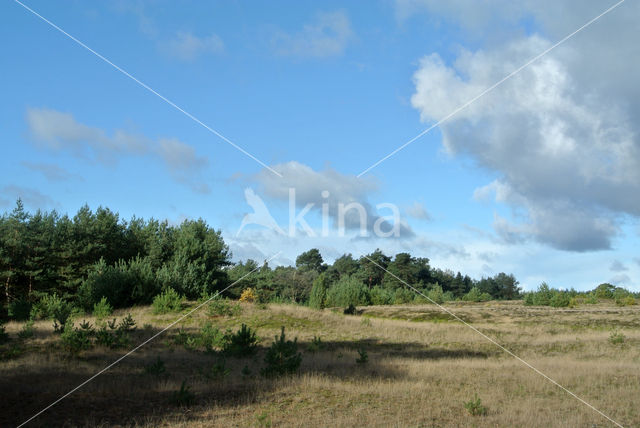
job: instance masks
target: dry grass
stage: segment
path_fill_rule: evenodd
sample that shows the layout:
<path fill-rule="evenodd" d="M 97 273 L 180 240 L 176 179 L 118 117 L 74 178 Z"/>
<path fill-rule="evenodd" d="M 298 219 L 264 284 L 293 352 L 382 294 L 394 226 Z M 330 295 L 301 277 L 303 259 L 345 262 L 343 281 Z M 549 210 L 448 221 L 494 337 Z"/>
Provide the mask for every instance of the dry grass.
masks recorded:
<path fill-rule="evenodd" d="M 229 375 L 214 377 L 210 372 L 221 356 L 186 350 L 173 342 L 178 325 L 33 421 L 32 426 L 177 426 L 181 427 L 238 426 L 396 426 L 427 427 L 454 426 L 611 426 L 605 419 L 481 337 L 431 305 L 370 307 L 362 308 L 360 316 L 346 316 L 338 311 L 316 311 L 298 306 L 272 305 L 265 308 L 243 303 L 241 314 L 233 317 L 209 317 L 204 309 L 180 325 L 186 331 L 196 332 L 207 319 L 222 329 L 236 329 L 242 322 L 258 330 L 262 346 L 257 356 L 247 359 L 225 359 Z M 570 310 L 521 306 L 520 302 L 490 302 L 482 304 L 452 303 L 447 307 L 624 426 L 640 426 L 640 411 L 636 402 L 640 392 L 640 308 L 605 305 L 584 305 Z M 14 338 L 22 325 L 9 322 L 7 329 L 14 339 L 1 349 L 5 360 L 0 361 L 0 426 L 17 425 L 127 351 L 95 348 L 74 357 L 67 356 L 49 322 L 36 322 L 36 337 L 25 340 Z M 288 337 L 297 337 L 304 357 L 299 375 L 270 381 L 258 376 L 265 350 L 284 324 Z M 139 326 L 132 343 L 146 339 L 179 316 L 175 314 L 154 316 L 148 308 L 137 308 L 131 311 Z M 193 406 L 177 407 L 171 398 L 184 379 L 196 396 Z M 463 405 L 477 394 L 487 409 L 487 416 L 472 416 Z M 165 362 L 166 373 L 160 376 L 146 375 L 144 367 L 159 357 Z M 624 342 L 616 345 L 609 340 L 612 330 L 624 334 Z M 357 364 L 358 349 L 365 349 L 369 357 L 367 364 Z M 313 337 L 321 337 L 322 347 L 312 352 Z M 246 365 L 252 374 L 242 373 Z"/>

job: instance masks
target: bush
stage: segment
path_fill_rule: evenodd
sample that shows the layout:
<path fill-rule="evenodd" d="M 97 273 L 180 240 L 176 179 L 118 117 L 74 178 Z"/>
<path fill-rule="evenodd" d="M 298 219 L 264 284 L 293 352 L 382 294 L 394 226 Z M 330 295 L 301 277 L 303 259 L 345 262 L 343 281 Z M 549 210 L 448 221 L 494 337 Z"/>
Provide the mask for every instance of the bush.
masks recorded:
<path fill-rule="evenodd" d="M 61 338 L 64 348 L 72 354 L 76 355 L 83 350 L 90 349 L 92 345 L 91 338 L 94 332 L 92 326 L 87 322 L 80 323 L 80 328 L 75 328 L 73 322 L 70 322 L 65 325 L 61 335 Z"/>
<path fill-rule="evenodd" d="M 352 304 L 351 303 L 348 307 L 343 310 L 343 314 L 346 315 L 356 315 L 357 313 L 356 307 Z"/>
<path fill-rule="evenodd" d="M 100 329 L 95 333 L 96 337 L 96 344 L 112 348 L 125 347 L 129 345 L 129 333 L 135 329 L 135 322 L 129 313 L 127 317 L 123 318 L 118 324 L 115 318 L 100 327 Z"/>
<path fill-rule="evenodd" d="M 464 403 L 464 406 L 471 415 L 476 416 L 483 416 L 487 414 L 487 409 L 482 403 L 480 398 L 476 394 L 473 399 L 469 401 Z"/>
<path fill-rule="evenodd" d="M 356 363 L 361 364 L 366 364 L 368 361 L 368 356 L 367 351 L 363 348 L 359 348 L 358 351 L 359 356 L 356 360 Z"/>
<path fill-rule="evenodd" d="M 568 307 L 571 302 L 571 298 L 568 293 L 564 291 L 554 290 L 551 297 L 549 301 L 549 305 L 553 307 Z"/>
<path fill-rule="evenodd" d="M 244 324 L 242 324 L 241 329 L 235 333 L 227 334 L 225 338 L 225 342 L 223 348 L 223 353 L 236 357 L 245 357 L 253 355 L 257 351 L 258 341 L 256 336 L 256 332 L 252 330 Z"/>
<path fill-rule="evenodd" d="M 103 319 L 112 314 L 113 310 L 112 306 L 107 301 L 106 297 L 102 297 L 101 300 L 93 305 L 93 314 L 98 320 Z"/>
<path fill-rule="evenodd" d="M 235 316 L 240 314 L 242 310 L 241 306 L 238 304 L 231 304 L 229 300 L 227 299 L 217 297 L 212 299 L 208 307 L 208 312 L 209 316 Z"/>
<path fill-rule="evenodd" d="M 619 306 L 628 306 L 635 305 L 636 301 L 634 297 L 632 296 L 625 296 L 627 297 L 623 297 L 616 299 L 616 304 Z"/>
<path fill-rule="evenodd" d="M 609 342 L 614 345 L 619 344 L 623 344 L 625 341 L 626 337 L 623 333 L 616 331 L 612 331 L 609 338 Z"/>
<path fill-rule="evenodd" d="M 589 293 L 586 298 L 585 301 L 586 304 L 596 304 L 598 303 L 598 299 L 595 293 L 593 291 Z"/>
<path fill-rule="evenodd" d="M 246 288 L 241 294 L 240 298 L 240 302 L 245 302 L 252 303 L 256 301 L 257 299 L 256 293 L 254 292 L 252 288 Z"/>
<path fill-rule="evenodd" d="M 439 285 L 435 285 L 428 291 L 427 295 L 431 303 L 442 304 L 444 301 L 444 294 L 441 286 Z"/>
<path fill-rule="evenodd" d="M 177 293 L 174 289 L 168 288 L 162 293 L 156 296 L 153 301 L 152 305 L 154 314 L 163 314 L 173 312 L 178 312 L 182 310 L 184 298 Z"/>
<path fill-rule="evenodd" d="M 206 323 L 201 329 L 199 335 L 197 339 L 197 345 L 203 347 L 207 352 L 211 352 L 217 348 L 223 348 L 225 344 L 225 334 L 215 327 L 210 323 Z"/>
<path fill-rule="evenodd" d="M 326 307 L 346 307 L 350 305 L 358 306 L 367 305 L 369 302 L 369 289 L 356 278 L 344 276 L 331 287 L 327 290 L 326 299 Z"/>
<path fill-rule="evenodd" d="M 8 304 L 8 316 L 13 319 L 19 321 L 29 320 L 32 306 L 30 302 L 24 299 L 17 299 Z"/>
<path fill-rule="evenodd" d="M 415 297 L 415 293 L 412 291 L 406 288 L 403 287 L 401 288 L 396 289 L 394 296 L 393 303 L 396 304 L 402 304 L 409 303 L 413 301 Z"/>
<path fill-rule="evenodd" d="M 40 305 L 45 317 L 54 320 L 54 330 L 57 332 L 63 332 L 66 324 L 70 317 L 74 309 L 71 303 L 65 301 L 56 294 L 51 295 L 46 295 L 41 298 Z"/>
<path fill-rule="evenodd" d="M 18 334 L 19 339 L 26 339 L 30 338 L 34 336 L 34 327 L 33 329 L 34 321 L 31 319 L 24 324 L 22 328 Z"/>
<path fill-rule="evenodd" d="M 323 309 L 325 308 L 327 289 L 328 291 L 327 280 L 324 273 L 317 277 L 314 281 L 310 292 L 309 301 L 309 307 L 316 309 Z"/>
<path fill-rule="evenodd" d="M 386 289 L 376 285 L 371 289 L 370 294 L 371 305 L 389 305 L 393 303 L 394 299 L 394 295 L 392 291 Z"/>
<path fill-rule="evenodd" d="M 461 298 L 465 301 L 476 302 L 482 302 L 491 300 L 491 296 L 487 293 L 481 292 L 477 287 L 470 288 L 472 289 Z M 532 293 L 528 293 L 525 296 L 525 300 L 530 294 Z"/>
<path fill-rule="evenodd" d="M 297 338 L 293 341 L 285 340 L 285 328 L 283 325 L 280 336 L 276 336 L 273 343 L 267 352 L 264 360 L 266 365 L 261 372 L 265 377 L 273 377 L 296 372 L 299 368 L 301 363 L 302 357 L 301 353 L 298 353 Z"/>

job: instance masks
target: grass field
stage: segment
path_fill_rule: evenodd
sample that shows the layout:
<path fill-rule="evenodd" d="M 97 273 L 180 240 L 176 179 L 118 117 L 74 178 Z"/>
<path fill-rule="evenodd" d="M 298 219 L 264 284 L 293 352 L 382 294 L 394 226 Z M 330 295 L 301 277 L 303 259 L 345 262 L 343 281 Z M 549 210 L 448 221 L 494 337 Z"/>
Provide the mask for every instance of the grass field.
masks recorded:
<path fill-rule="evenodd" d="M 300 306 L 242 304 L 240 313 L 232 316 L 210 316 L 204 307 L 32 421 L 29 426 L 171 426 L 188 427 L 233 426 L 391 426 L 428 427 L 461 426 L 549 427 L 553 426 L 586 427 L 614 426 L 611 422 L 433 305 L 377 306 L 359 308 L 359 315 L 345 315 L 340 311 L 317 311 Z M 617 307 L 612 304 L 581 305 L 573 309 L 523 306 L 521 302 L 460 303 L 447 303 L 447 308 L 624 426 L 640 426 L 640 307 Z M 23 325 L 12 321 L 6 327 L 13 340 L 1 347 L 0 376 L 0 426 L 16 426 L 129 350 L 95 347 L 72 357 L 62 346 L 49 321 L 37 321 L 31 339 L 16 338 Z M 195 333 L 208 320 L 221 329 L 236 329 L 243 323 L 257 330 L 261 347 L 255 357 L 221 359 L 220 354 L 186 349 L 175 340 L 178 334 Z M 265 352 L 282 325 L 289 338 L 297 337 L 303 360 L 298 374 L 271 380 L 259 375 Z M 178 318 L 179 314 L 155 315 L 147 307 L 130 310 L 138 326 L 131 338 L 132 348 Z M 179 405 L 175 394 L 184 382 L 194 399 L 189 405 Z M 164 363 L 165 373 L 152 374 L 146 369 L 159 359 Z M 365 352 L 369 361 L 358 364 L 359 350 Z M 475 408 L 479 415 L 473 415 L 467 407 L 478 397 Z"/>

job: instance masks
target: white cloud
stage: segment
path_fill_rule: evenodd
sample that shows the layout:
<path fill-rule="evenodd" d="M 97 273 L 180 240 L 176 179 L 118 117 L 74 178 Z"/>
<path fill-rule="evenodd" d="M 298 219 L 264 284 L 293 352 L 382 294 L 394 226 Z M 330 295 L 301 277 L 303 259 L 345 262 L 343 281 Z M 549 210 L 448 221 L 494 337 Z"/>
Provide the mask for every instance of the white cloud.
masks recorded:
<path fill-rule="evenodd" d="M 204 37 L 199 37 L 190 32 L 180 31 L 175 34 L 173 38 L 159 42 L 158 45 L 159 50 L 169 56 L 182 61 L 192 61 L 203 55 L 210 54 L 219 54 L 224 52 L 224 44 L 222 40 L 218 35 L 214 34 Z"/>
<path fill-rule="evenodd" d="M 0 199 L 6 201 L 10 200 L 15 202 L 19 197 L 26 206 L 35 209 L 43 209 L 54 208 L 58 206 L 56 202 L 48 196 L 36 189 L 14 185 L 9 185 L 4 187 L 0 193 L 4 197 Z M 6 206 L 7 204 L 1 204 Z"/>
<path fill-rule="evenodd" d="M 416 201 L 412 205 L 405 209 L 406 214 L 410 217 L 421 220 L 429 221 L 432 220 L 432 216 L 426 209 L 423 204 Z"/>
<path fill-rule="evenodd" d="M 71 114 L 49 109 L 40 109 L 32 108 L 27 110 L 27 121 L 32 137 L 46 148 L 56 151 L 67 151 L 82 159 L 113 166 L 123 156 L 152 156 L 162 159 L 173 178 L 198 192 L 207 193 L 210 188 L 199 179 L 199 173 L 207 166 L 208 162 L 206 158 L 197 156 L 193 147 L 176 139 L 162 139 L 155 141 L 140 135 L 135 135 L 122 130 L 115 130 L 110 137 L 104 130 L 79 123 Z"/>
<path fill-rule="evenodd" d="M 303 26 L 302 30 L 295 33 L 288 33 L 281 31 L 277 32 L 272 39 L 272 43 L 276 53 L 287 56 L 310 57 L 325 57 L 338 56 L 343 54 L 348 44 L 353 37 L 353 33 L 349 19 L 345 12 L 341 11 L 329 12 L 318 13 L 314 22 Z"/>
<path fill-rule="evenodd" d="M 296 206 L 304 209 L 308 204 L 313 204 L 312 211 L 321 214 L 323 205 L 327 207 L 328 216 L 333 220 L 333 226 L 338 225 L 340 203 L 346 206 L 351 203 L 357 203 L 365 209 L 366 215 L 366 221 L 365 228 L 369 236 L 373 236 L 374 226 L 378 221 L 382 221 L 381 228 L 384 232 L 391 230 L 391 224 L 386 221 L 381 220 L 381 216 L 390 214 L 381 209 L 380 214 L 368 200 L 371 194 L 377 190 L 377 184 L 369 178 L 359 178 L 354 175 L 343 174 L 330 168 L 320 171 L 316 171 L 304 164 L 294 161 L 273 166 L 273 168 L 283 176 L 279 177 L 267 170 L 261 171 L 255 178 L 266 196 L 283 201 L 289 201 L 290 189 L 295 189 L 295 202 Z M 344 229 L 356 230 L 361 227 L 360 218 L 356 210 L 347 210 L 344 214 Z M 413 232 L 406 222 L 401 219 L 399 233 L 401 237 L 414 236 Z"/>
<path fill-rule="evenodd" d="M 532 64 L 511 79 L 440 126 L 445 149 L 452 155 L 463 154 L 472 157 L 480 166 L 500 174 L 500 179 L 475 191 L 474 198 L 481 201 L 494 193 L 496 200 L 515 207 L 520 217 L 516 223 L 497 216 L 494 225 L 498 233 L 513 243 L 531 238 L 563 250 L 582 251 L 611 248 L 611 239 L 618 233 L 621 216 L 640 216 L 640 199 L 633 196 L 640 193 L 640 145 L 638 140 L 639 122 L 631 120 L 640 110 L 638 77 L 634 70 L 640 56 L 640 46 L 631 39 L 624 39 L 629 30 L 616 28 L 616 20 L 629 21 L 616 11 L 618 18 L 597 23 L 599 33 L 606 31 L 606 49 L 602 41 L 594 45 L 602 49 L 593 51 L 592 36 L 580 36 Z M 549 40 L 536 34 L 474 53 L 463 49 L 452 64 L 445 63 L 437 53 L 425 56 L 414 76 L 416 90 L 411 102 L 426 123 L 437 121 L 487 88 L 551 45 Z M 588 79 L 594 66 L 602 72 L 596 79 Z M 621 57 L 611 62 L 611 51 L 617 51 Z"/>
<path fill-rule="evenodd" d="M 631 282 L 631 278 L 626 274 L 618 274 L 609 279 L 609 283 L 614 285 L 621 286 L 625 284 L 627 284 Z"/>
<path fill-rule="evenodd" d="M 26 168 L 32 171 L 40 172 L 44 175 L 47 180 L 52 181 L 67 181 L 76 178 L 81 178 L 70 173 L 66 170 L 54 164 L 44 163 L 36 163 L 25 161 L 20 163 Z"/>

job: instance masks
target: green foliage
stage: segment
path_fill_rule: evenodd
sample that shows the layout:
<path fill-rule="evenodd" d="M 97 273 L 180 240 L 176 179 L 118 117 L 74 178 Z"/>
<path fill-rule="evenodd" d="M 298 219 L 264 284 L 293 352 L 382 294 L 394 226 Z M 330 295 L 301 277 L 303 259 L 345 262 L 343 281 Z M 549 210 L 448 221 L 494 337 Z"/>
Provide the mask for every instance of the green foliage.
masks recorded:
<path fill-rule="evenodd" d="M 599 302 L 595 292 L 590 292 L 585 299 L 585 301 L 584 302 L 588 304 L 596 304 Z"/>
<path fill-rule="evenodd" d="M 326 297 L 328 288 L 328 280 L 326 274 L 322 273 L 314 281 L 311 290 L 309 298 L 309 307 L 316 309 L 323 309 L 325 306 Z"/>
<path fill-rule="evenodd" d="M 91 338 L 94 332 L 93 328 L 89 323 L 85 322 L 81 323 L 79 328 L 75 327 L 72 321 L 65 324 L 65 325 L 61 335 L 61 340 L 64 348 L 73 355 L 77 355 L 80 351 L 90 349 L 92 346 L 92 342 Z"/>
<path fill-rule="evenodd" d="M 636 305 L 636 299 L 632 296 L 628 296 L 624 297 L 620 297 L 616 299 L 616 304 L 619 306 L 629 306 Z"/>
<path fill-rule="evenodd" d="M 327 290 L 326 303 L 326 307 L 345 307 L 351 305 L 357 306 L 369 304 L 369 292 L 368 288 L 354 277 L 344 277 Z"/>
<path fill-rule="evenodd" d="M 208 308 L 208 314 L 213 317 L 218 316 L 235 316 L 239 315 L 242 311 L 242 307 L 238 303 L 232 304 L 228 299 L 217 297 L 210 301 Z"/>
<path fill-rule="evenodd" d="M 226 334 L 225 341 L 223 348 L 223 352 L 227 355 L 241 358 L 250 356 L 256 353 L 258 344 L 258 340 L 256 336 L 256 332 L 252 330 L 243 323 L 241 327 L 236 333 Z"/>
<path fill-rule="evenodd" d="M 159 376 L 165 373 L 166 372 L 166 368 L 163 360 L 161 360 L 159 356 L 158 356 L 155 362 L 146 365 L 144 369 L 146 374 L 157 376 Z"/>
<path fill-rule="evenodd" d="M 432 303 L 442 304 L 444 301 L 444 294 L 441 286 L 437 284 L 431 288 L 427 294 L 429 298 Z"/>
<path fill-rule="evenodd" d="M 155 297 L 152 304 L 154 314 L 164 314 L 172 312 L 178 312 L 182 310 L 184 298 L 177 292 L 172 288 L 168 288 L 162 293 Z"/>
<path fill-rule="evenodd" d="M 468 292 L 461 298 L 465 301 L 476 302 L 482 302 L 491 300 L 491 294 L 481 292 L 478 287 L 474 287 Z M 525 294 L 525 299 L 531 294 L 529 293 Z"/>
<path fill-rule="evenodd" d="M 24 321 L 29 319 L 31 311 L 32 305 L 28 300 L 24 299 L 18 299 L 11 302 L 8 306 L 7 310 L 9 318 L 19 321 Z"/>
<path fill-rule="evenodd" d="M 283 326 L 279 337 L 277 336 L 265 355 L 265 360 L 266 365 L 261 372 L 265 377 L 274 377 L 296 372 L 299 368 L 302 360 L 302 355 L 298 352 L 297 337 L 294 341 L 286 340 L 285 335 L 285 327 Z"/>
<path fill-rule="evenodd" d="M 358 351 L 359 356 L 356 360 L 356 363 L 361 364 L 366 364 L 368 361 L 368 355 L 367 351 L 363 348 L 359 348 Z"/>
<path fill-rule="evenodd" d="M 210 379 L 218 379 L 216 380 L 222 379 L 230 374 L 231 370 L 226 366 L 226 360 L 223 358 L 219 358 L 213 365 L 208 372 L 205 373 L 205 376 Z"/>
<path fill-rule="evenodd" d="M 93 305 L 93 315 L 99 320 L 103 319 L 111 315 L 113 311 L 112 307 L 107 301 L 106 297 L 102 297 L 101 300 Z"/>
<path fill-rule="evenodd" d="M 394 300 L 394 292 L 388 289 L 378 286 L 374 286 L 370 292 L 370 300 L 372 305 L 388 305 L 393 304 Z"/>
<path fill-rule="evenodd" d="M 197 341 L 197 345 L 204 348 L 208 352 L 212 352 L 216 349 L 224 348 L 226 341 L 226 337 L 224 333 L 210 323 L 206 323 L 201 329 Z"/>
<path fill-rule="evenodd" d="M 137 257 L 128 261 L 120 260 L 113 265 L 108 265 L 103 257 L 89 268 L 87 279 L 83 281 L 78 292 L 78 301 L 84 308 L 89 309 L 104 298 L 115 307 L 126 307 L 136 303 L 146 304 L 151 302 L 152 297 L 159 292 L 159 286 L 153 269 L 151 259 Z"/>
<path fill-rule="evenodd" d="M 464 403 L 464 406 L 471 415 L 476 416 L 485 416 L 487 413 L 487 409 L 482 403 L 481 399 L 475 393 L 474 399 Z"/>
<path fill-rule="evenodd" d="M 549 301 L 549 305 L 553 307 L 566 307 L 570 306 L 571 298 L 567 292 L 557 290 L 553 290 L 551 298 Z"/>
<path fill-rule="evenodd" d="M 26 322 L 18 333 L 18 337 L 21 339 L 26 339 L 30 338 L 34 336 L 34 320 L 31 319 L 27 321 Z"/>
<path fill-rule="evenodd" d="M 612 331 L 610 335 L 609 340 L 610 343 L 615 345 L 622 344 L 625 342 L 626 336 L 622 333 L 618 331 Z"/>
<path fill-rule="evenodd" d="M 594 289 L 594 292 L 597 298 L 602 299 L 612 299 L 614 296 L 614 292 L 616 287 L 613 285 L 608 283 L 604 283 L 599 285 Z"/>
<path fill-rule="evenodd" d="M 322 272 L 324 270 L 323 261 L 322 257 L 318 249 L 314 248 L 299 255 L 296 259 L 296 266 L 299 270 L 304 271 L 308 271 L 312 270 L 318 273 Z"/>
<path fill-rule="evenodd" d="M 396 304 L 403 304 L 410 303 L 414 301 L 416 295 L 414 291 L 404 287 L 399 288 L 395 291 L 393 303 Z"/>
<path fill-rule="evenodd" d="M 57 332 L 63 332 L 66 324 L 72 314 L 74 308 L 71 303 L 67 302 L 54 293 L 53 295 L 47 295 L 43 296 L 40 302 L 45 317 L 54 320 L 54 330 Z"/>
<path fill-rule="evenodd" d="M 190 406 L 195 400 L 195 395 L 190 391 L 190 387 L 186 385 L 186 380 L 183 380 L 181 386 L 179 390 L 173 392 L 172 399 L 175 405 L 182 406 Z"/>
<path fill-rule="evenodd" d="M 129 337 L 129 333 L 135 330 L 135 322 L 129 313 L 127 316 L 121 319 L 118 324 L 116 318 L 103 324 L 95 333 L 96 339 L 96 344 L 107 347 L 114 348 L 119 348 L 128 346 L 130 342 Z"/>

